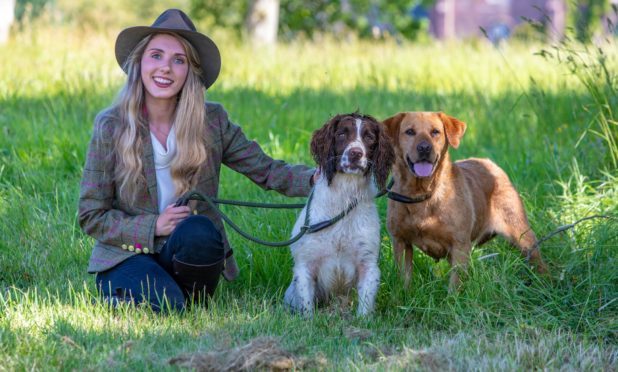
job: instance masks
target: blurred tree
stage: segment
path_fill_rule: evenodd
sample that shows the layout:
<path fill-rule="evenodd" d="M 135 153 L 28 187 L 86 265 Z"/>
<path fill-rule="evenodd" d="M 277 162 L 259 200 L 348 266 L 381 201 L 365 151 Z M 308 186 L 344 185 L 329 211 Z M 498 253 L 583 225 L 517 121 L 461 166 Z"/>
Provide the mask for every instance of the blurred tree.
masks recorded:
<path fill-rule="evenodd" d="M 574 30 L 576 39 L 581 42 L 589 42 L 593 35 L 601 29 L 602 25 L 602 17 L 607 14 L 610 9 L 610 0 L 572 0 L 568 2 L 568 14 L 569 27 Z"/>
<path fill-rule="evenodd" d="M 91 29 L 98 30 L 113 30 L 135 24 L 147 24 L 166 9 L 171 8 L 187 9 L 190 0 L 134 0 L 130 1 L 120 0 L 16 0 L 16 18 L 20 21 L 35 19 L 44 14 L 53 15 L 52 20 L 64 23 L 68 23 L 72 26 L 87 30 Z"/>
<path fill-rule="evenodd" d="M 249 9 L 249 2 L 245 0 L 190 0 L 189 7 L 190 16 L 203 22 L 209 27 L 215 26 L 233 30 L 240 36 L 243 31 L 245 16 Z"/>
<path fill-rule="evenodd" d="M 52 2 L 54 0 L 16 0 L 15 9 L 15 18 L 21 22 L 25 16 L 32 18 L 35 18 L 43 12 L 45 5 Z"/>
<path fill-rule="evenodd" d="M 9 31 L 14 20 L 15 14 L 15 4 L 14 0 L 0 0 L 0 44 L 4 43 L 8 40 L 9 36 Z"/>
<path fill-rule="evenodd" d="M 26 17 L 31 20 L 46 12 L 53 14 L 53 20 L 71 24 L 82 29 L 111 30 L 134 24 L 143 24 L 153 19 L 165 9 L 172 7 L 189 10 L 190 15 L 208 27 L 214 26 L 234 30 L 238 36 L 247 36 L 253 40 L 257 37 L 262 41 L 273 42 L 278 33 L 288 40 L 301 36 L 312 37 L 322 34 L 331 34 L 338 38 L 345 38 L 350 35 L 378 38 L 393 36 L 397 38 L 416 39 L 423 31 L 425 20 L 418 18 L 416 9 L 420 6 L 429 8 L 436 0 L 250 0 L 135 0 L 131 1 L 119 0 L 16 0 L 16 16 L 19 21 Z M 579 0 L 592 2 L 601 0 Z"/>
<path fill-rule="evenodd" d="M 246 27 L 250 40 L 257 45 L 272 44 L 276 43 L 277 39 L 279 15 L 279 0 L 252 0 L 250 8 L 246 20 Z"/>
<path fill-rule="evenodd" d="M 361 37 L 368 37 L 401 36 L 407 39 L 416 39 L 422 30 L 423 20 L 414 16 L 413 11 L 417 6 L 430 7 L 436 0 L 310 0 L 280 0 L 279 17 L 279 31 L 285 39 L 291 39 L 301 35 L 313 38 L 316 34 L 329 33 L 339 37 L 344 37 L 350 34 L 355 34 Z M 244 19 L 249 19 L 248 15 L 252 4 L 258 0 L 250 2 L 242 0 L 190 0 L 190 11 L 192 16 L 204 20 L 210 25 L 229 28 L 240 34 L 244 34 L 245 28 Z"/>
<path fill-rule="evenodd" d="M 56 10 L 62 15 L 62 22 L 78 28 L 84 31 L 91 30 L 101 31 L 104 30 L 112 30 L 138 22 L 136 12 L 125 3 L 119 3 L 113 0 L 82 0 L 78 1 L 72 0 L 54 0 Z"/>
<path fill-rule="evenodd" d="M 418 17 L 419 9 L 429 9 L 435 2 L 435 0 L 419 0 L 415 1 L 405 0 L 375 1 L 376 0 L 350 0 L 351 12 L 347 22 L 350 27 L 356 30 L 363 36 L 379 37 L 390 36 L 398 37 L 400 34 L 404 39 L 413 40 L 417 39 L 422 31 L 423 23 L 423 19 Z"/>

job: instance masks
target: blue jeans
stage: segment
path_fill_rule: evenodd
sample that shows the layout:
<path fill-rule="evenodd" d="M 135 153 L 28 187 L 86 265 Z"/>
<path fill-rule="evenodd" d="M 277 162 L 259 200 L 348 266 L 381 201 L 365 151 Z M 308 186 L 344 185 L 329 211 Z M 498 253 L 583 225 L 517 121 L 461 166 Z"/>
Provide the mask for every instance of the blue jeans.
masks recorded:
<path fill-rule="evenodd" d="M 147 303 L 154 311 L 171 310 L 184 310 L 186 301 L 197 300 L 198 296 L 205 301 L 215 290 L 223 267 L 224 249 L 221 235 L 212 222 L 205 216 L 190 216 L 177 225 L 160 252 L 154 255 L 146 254 L 135 255 L 106 271 L 97 273 L 96 278 L 97 287 L 101 295 L 112 304 L 119 302 Z"/>

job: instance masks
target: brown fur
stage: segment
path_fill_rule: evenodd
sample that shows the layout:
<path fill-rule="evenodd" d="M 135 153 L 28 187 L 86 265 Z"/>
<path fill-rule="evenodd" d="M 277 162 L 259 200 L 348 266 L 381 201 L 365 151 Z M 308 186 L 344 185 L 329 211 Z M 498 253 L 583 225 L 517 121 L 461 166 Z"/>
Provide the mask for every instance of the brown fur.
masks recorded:
<path fill-rule="evenodd" d="M 311 144 L 311 154 L 325 176 L 327 177 L 328 183 L 330 185 L 335 174 L 344 148 L 337 149 L 341 145 L 337 140 L 337 131 L 340 126 L 353 123 L 353 119 L 361 119 L 365 124 L 374 137 L 365 142 L 369 145 L 368 151 L 369 165 L 367 172 L 372 172 L 379 189 L 384 189 L 393 159 L 393 152 L 389 138 L 386 134 L 384 129 L 382 123 L 371 116 L 354 113 L 340 114 L 333 117 L 320 128 L 313 133 Z M 343 145 L 348 144 L 344 140 Z"/>
<path fill-rule="evenodd" d="M 502 236 L 519 249 L 524 256 L 528 256 L 539 272 L 547 270 L 538 250 L 533 249 L 537 240 L 529 224 L 521 199 L 505 172 L 490 160 L 474 158 L 451 162 L 448 151 L 449 146 L 457 148 L 466 128 L 466 124 L 443 113 L 419 112 L 404 112 L 384 120 L 395 151 L 395 163 L 392 171 L 394 180 L 393 191 L 410 197 L 429 194 L 430 199 L 414 204 L 406 204 L 392 200 L 388 201 L 387 226 L 392 238 L 395 259 L 403 272 L 405 284 L 409 284 L 413 263 L 413 244 L 435 259 L 447 258 L 452 267 L 449 289 L 456 289 L 460 282 L 458 268 L 466 269 L 472 245 L 485 243 L 497 234 Z M 424 177 L 417 175 L 415 164 L 421 162 L 433 164 L 432 173 Z"/>

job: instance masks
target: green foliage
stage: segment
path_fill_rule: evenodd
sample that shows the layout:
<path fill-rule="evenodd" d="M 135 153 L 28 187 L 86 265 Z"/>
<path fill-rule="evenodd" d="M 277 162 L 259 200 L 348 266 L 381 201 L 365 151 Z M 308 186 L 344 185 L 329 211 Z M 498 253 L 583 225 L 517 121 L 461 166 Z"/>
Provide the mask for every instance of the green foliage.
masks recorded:
<path fill-rule="evenodd" d="M 602 27 L 601 21 L 603 16 L 607 15 L 610 8 L 610 0 L 567 0 L 568 27 L 574 31 L 576 40 L 583 43 L 588 43 L 591 39 Z"/>
<path fill-rule="evenodd" d="M 215 26 L 232 30 L 238 35 L 242 35 L 245 19 L 249 9 L 250 2 L 243 0 L 189 0 L 189 13 L 192 18 L 204 22 L 207 28 L 211 28 Z"/>
<path fill-rule="evenodd" d="M 420 1 L 408 0 L 387 1 L 379 0 L 358 0 L 336 1 L 316 0 L 312 1 L 290 0 L 280 0 L 280 7 L 279 31 L 284 40 L 290 40 L 300 35 L 311 38 L 326 33 L 333 35 L 337 38 L 344 38 L 350 35 L 354 35 L 362 37 L 382 37 L 386 35 L 400 37 L 413 40 L 427 32 L 427 24 L 420 20 L 413 19 L 410 15 L 412 8 L 417 5 L 430 6 L 436 0 L 424 0 Z M 190 13 L 198 19 L 203 20 L 208 24 L 233 29 L 239 36 L 243 31 L 244 23 L 249 7 L 249 2 L 242 0 L 210 0 L 206 1 L 190 0 Z"/>
<path fill-rule="evenodd" d="M 22 21 L 26 17 L 37 18 L 44 10 L 45 6 L 54 0 L 16 0 L 15 5 L 15 17 L 18 21 Z"/>
<path fill-rule="evenodd" d="M 535 22 L 531 20 L 526 20 L 528 21 L 522 23 L 515 27 L 512 34 L 510 38 L 518 42 L 535 43 L 543 43 L 547 41 L 548 37 L 547 31 L 544 23 Z"/>
<path fill-rule="evenodd" d="M 543 50 L 538 54 L 545 58 L 566 66 L 570 74 L 578 79 L 585 88 L 588 94 L 589 100 L 581 107 L 592 114 L 590 121 L 586 123 L 586 128 L 581 135 L 592 134 L 602 141 L 603 147 L 597 146 L 597 150 L 604 154 L 605 163 L 600 171 L 618 171 L 618 113 L 616 109 L 618 105 L 618 74 L 612 66 L 610 59 L 615 57 L 613 53 L 607 54 L 603 47 L 607 48 L 613 46 L 612 42 L 597 46 L 591 46 L 577 43 L 568 36 L 548 50 Z"/>
<path fill-rule="evenodd" d="M 170 8 L 187 8 L 189 0 L 137 0 L 133 1 L 115 0 L 17 0 L 16 9 L 17 18 L 22 24 L 43 19 L 44 23 L 60 23 L 78 28 L 82 31 L 92 31 L 103 32 L 111 30 L 115 30 L 132 25 L 149 24 L 164 10 Z"/>
<path fill-rule="evenodd" d="M 343 1 L 316 1 L 308 2 L 297 0 L 283 0 L 281 13 L 282 33 L 288 38 L 300 33 L 310 36 L 326 32 L 332 33 L 337 37 L 345 36 L 350 33 L 362 37 L 372 37 L 395 36 L 413 40 L 419 37 L 420 32 L 424 31 L 422 22 L 411 17 L 411 11 L 414 6 L 421 5 L 427 7 L 435 1 L 412 1 L 408 0 L 386 1 L 353 0 Z"/>

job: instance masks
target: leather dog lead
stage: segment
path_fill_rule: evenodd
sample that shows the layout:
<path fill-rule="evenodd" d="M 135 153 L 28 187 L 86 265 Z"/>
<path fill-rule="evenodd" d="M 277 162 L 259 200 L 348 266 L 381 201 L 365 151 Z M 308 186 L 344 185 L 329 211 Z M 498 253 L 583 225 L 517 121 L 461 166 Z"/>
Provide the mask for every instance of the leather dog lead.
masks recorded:
<path fill-rule="evenodd" d="M 303 208 L 305 204 L 272 204 L 234 201 L 211 198 L 201 193 L 195 191 L 191 191 L 180 197 L 175 204 L 175 206 L 186 206 L 190 200 L 204 201 L 229 225 L 240 235 L 249 240 L 262 245 L 274 247 L 282 247 L 287 246 L 297 241 L 306 233 L 314 233 L 331 226 L 340 220 L 353 210 L 357 206 L 358 202 L 355 198 L 346 209 L 333 218 L 310 225 L 310 207 L 313 197 L 313 188 L 306 203 L 307 208 L 304 223 L 297 235 L 286 241 L 278 242 L 270 242 L 254 237 L 243 231 L 226 215 L 218 209 L 217 204 L 224 204 L 265 208 Z"/>
<path fill-rule="evenodd" d="M 314 233 L 331 226 L 343 218 L 357 206 L 358 202 L 356 199 L 343 211 L 333 218 L 310 225 L 310 205 L 313 198 L 313 188 L 306 203 L 307 209 L 304 223 L 297 235 L 286 241 L 278 242 L 268 242 L 252 236 L 240 229 L 229 217 L 219 210 L 217 204 L 240 206 L 254 207 L 258 208 L 297 209 L 305 207 L 305 204 L 276 204 L 239 201 L 211 198 L 201 193 L 195 191 L 191 191 L 180 197 L 175 204 L 175 206 L 186 206 L 190 200 L 197 200 L 207 202 L 223 220 L 239 234 L 249 240 L 262 245 L 276 247 L 282 247 L 287 246 L 297 241 L 306 233 Z M 391 191 L 394 181 L 392 178 L 386 188 L 378 193 L 375 198 L 385 195 L 392 200 L 404 203 L 419 203 L 430 198 L 432 194 L 426 194 L 416 197 L 410 197 Z"/>
<path fill-rule="evenodd" d="M 394 179 L 391 180 L 385 189 L 379 193 L 376 197 L 380 197 L 386 194 L 389 199 L 399 202 L 408 204 L 417 203 L 423 202 L 431 197 L 431 193 L 425 194 L 419 196 L 409 197 L 395 192 L 391 190 L 391 189 L 394 184 Z"/>

